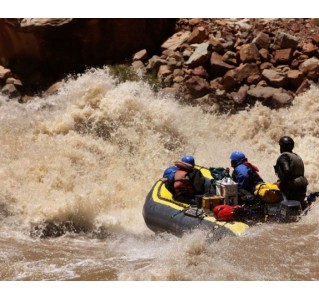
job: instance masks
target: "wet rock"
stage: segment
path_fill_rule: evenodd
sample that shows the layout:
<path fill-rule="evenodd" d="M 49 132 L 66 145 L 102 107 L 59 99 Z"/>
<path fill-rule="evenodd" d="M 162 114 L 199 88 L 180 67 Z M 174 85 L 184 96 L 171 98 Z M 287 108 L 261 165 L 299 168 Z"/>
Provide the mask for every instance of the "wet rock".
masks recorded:
<path fill-rule="evenodd" d="M 275 88 L 271 87 L 263 87 L 257 86 L 257 87 L 250 89 L 247 93 L 249 96 L 254 98 L 257 100 L 267 100 L 271 98 L 274 94 L 280 92 L 280 89 Z"/>
<path fill-rule="evenodd" d="M 161 59 L 159 56 L 155 55 L 149 60 L 148 59 L 148 63 L 146 67 L 147 71 L 151 72 L 152 71 L 156 73 L 157 73 L 161 65 L 163 65 L 167 64 L 167 61 L 165 59 Z"/>
<path fill-rule="evenodd" d="M 185 82 L 185 84 L 193 97 L 198 98 L 203 96 L 210 92 L 210 86 L 206 80 L 198 76 L 194 76 Z"/>
<path fill-rule="evenodd" d="M 166 77 L 171 74 L 171 70 L 169 66 L 167 65 L 161 65 L 159 68 L 157 75 L 158 79 L 160 79 L 161 81 L 161 79 Z"/>
<path fill-rule="evenodd" d="M 310 88 L 310 83 L 308 79 L 304 79 L 304 80 L 296 91 L 296 95 L 299 95 L 303 93 Z"/>
<path fill-rule="evenodd" d="M 289 104 L 293 101 L 293 97 L 291 94 L 284 92 L 280 92 L 278 93 L 274 93 L 271 99 L 271 104 L 275 107 L 281 107 L 285 106 Z"/>
<path fill-rule="evenodd" d="M 63 82 L 59 81 L 61 82 L 57 82 L 49 87 L 47 90 L 42 93 L 43 98 L 44 97 L 47 97 L 52 95 L 57 94 L 62 87 L 63 86 Z"/>
<path fill-rule="evenodd" d="M 232 99 L 233 99 L 235 103 L 240 104 L 244 103 L 246 99 L 248 90 L 249 87 L 246 85 L 242 85 L 238 91 L 239 92 L 233 92 L 231 93 Z"/>
<path fill-rule="evenodd" d="M 11 99 L 18 99 L 18 101 L 21 97 L 21 95 L 17 89 L 14 84 L 5 84 L 5 86 L 1 89 L 1 93 L 8 96 L 10 100 Z"/>
<path fill-rule="evenodd" d="M 32 228 L 30 232 L 30 236 L 33 238 L 54 238 L 59 237 L 66 234 L 67 233 L 75 233 L 86 232 L 89 230 L 88 229 L 71 221 L 66 221 L 57 223 L 52 221 L 46 221 L 41 224 L 35 225 Z"/>
<path fill-rule="evenodd" d="M 313 57 L 306 60 L 302 63 L 300 64 L 299 69 L 301 71 L 308 77 L 310 76 L 308 75 L 313 75 L 319 74 L 319 59 L 315 57 Z"/>
<path fill-rule="evenodd" d="M 137 75 L 142 76 L 146 73 L 146 69 L 143 62 L 139 60 L 137 60 L 132 63 L 132 67 L 133 73 L 134 71 Z"/>

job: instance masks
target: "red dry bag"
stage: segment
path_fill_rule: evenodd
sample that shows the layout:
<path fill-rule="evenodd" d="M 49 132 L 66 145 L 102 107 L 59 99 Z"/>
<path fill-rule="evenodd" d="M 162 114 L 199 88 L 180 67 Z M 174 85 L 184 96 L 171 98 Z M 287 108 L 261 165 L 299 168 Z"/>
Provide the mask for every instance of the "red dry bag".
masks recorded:
<path fill-rule="evenodd" d="M 233 221 L 235 220 L 233 212 L 235 208 L 239 207 L 239 205 L 233 206 L 222 204 L 224 205 L 219 205 L 214 207 L 213 210 L 213 212 L 215 216 L 218 221 Z"/>

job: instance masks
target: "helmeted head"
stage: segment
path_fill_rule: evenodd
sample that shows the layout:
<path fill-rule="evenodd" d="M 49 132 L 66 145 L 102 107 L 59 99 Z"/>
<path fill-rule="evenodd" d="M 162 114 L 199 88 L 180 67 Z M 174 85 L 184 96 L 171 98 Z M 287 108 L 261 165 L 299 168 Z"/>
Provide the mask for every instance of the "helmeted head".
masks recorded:
<path fill-rule="evenodd" d="M 281 153 L 286 152 L 292 152 L 292 151 L 294 147 L 294 141 L 291 137 L 287 136 L 282 136 L 279 140 L 280 151 Z"/>
<path fill-rule="evenodd" d="M 188 156 L 183 156 L 181 160 L 183 162 L 189 164 L 193 166 L 195 165 L 195 160 L 193 156 L 187 155 Z"/>
<path fill-rule="evenodd" d="M 174 177 L 175 172 L 179 169 L 175 166 L 171 166 L 173 167 L 169 167 L 164 171 L 163 176 L 165 178 L 169 179 L 169 180 L 173 177 Z"/>
<path fill-rule="evenodd" d="M 246 158 L 245 154 L 243 152 L 237 151 L 233 151 L 235 152 L 232 152 L 230 156 L 231 164 L 233 167 L 237 165 L 239 163 L 245 160 Z"/>

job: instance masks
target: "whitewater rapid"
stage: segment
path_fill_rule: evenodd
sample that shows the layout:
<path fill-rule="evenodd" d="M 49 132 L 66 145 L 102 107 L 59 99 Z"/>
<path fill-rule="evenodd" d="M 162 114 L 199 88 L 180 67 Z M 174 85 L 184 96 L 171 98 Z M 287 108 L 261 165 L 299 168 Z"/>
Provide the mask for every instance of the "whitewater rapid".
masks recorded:
<path fill-rule="evenodd" d="M 227 238 L 215 244 L 207 244 L 201 231 L 179 238 L 166 234 L 157 236 L 146 227 L 142 215 L 142 209 L 147 193 L 166 168 L 183 155 L 194 155 L 198 165 L 209 167 L 230 167 L 229 155 L 233 150 L 243 151 L 251 162 L 259 167 L 262 177 L 268 181 L 276 181 L 273 167 L 279 154 L 278 140 L 283 134 L 292 136 L 295 141 L 295 150 L 305 161 L 305 174 L 309 181 L 309 191 L 318 191 L 319 143 L 319 86 L 314 84 L 307 93 L 297 97 L 291 107 L 272 110 L 259 102 L 252 108 L 230 115 L 219 115 L 212 106 L 210 114 L 199 107 L 182 104 L 170 96 L 155 92 L 144 80 L 137 82 L 118 82 L 106 68 L 90 69 L 84 74 L 64 79 L 56 94 L 45 97 L 37 97 L 22 105 L 0 95 L 0 223 L 0 266 L 0 279 L 5 280 L 166 280 L 319 280 L 319 259 L 309 261 L 309 257 L 318 257 L 318 205 L 298 224 L 265 224 L 250 229 L 246 235 L 237 239 Z M 45 240 L 30 236 L 31 228 L 48 221 L 58 223 L 70 221 L 86 231 Z"/>

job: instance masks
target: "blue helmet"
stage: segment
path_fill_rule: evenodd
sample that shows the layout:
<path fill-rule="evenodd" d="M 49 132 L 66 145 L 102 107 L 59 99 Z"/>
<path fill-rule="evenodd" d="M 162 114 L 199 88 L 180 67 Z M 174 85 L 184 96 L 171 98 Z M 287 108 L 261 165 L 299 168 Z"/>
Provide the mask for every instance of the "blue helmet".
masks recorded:
<path fill-rule="evenodd" d="M 189 164 L 193 166 L 195 165 L 195 161 L 193 156 L 183 156 L 181 160 L 183 162 Z"/>
<path fill-rule="evenodd" d="M 169 180 L 173 178 L 175 174 L 175 172 L 179 169 L 175 166 L 171 166 L 173 167 L 168 167 L 164 172 L 163 177 L 165 177 L 169 179 Z"/>
<path fill-rule="evenodd" d="M 237 163 L 243 161 L 245 158 L 246 160 L 245 154 L 239 151 L 234 151 L 236 152 L 232 152 L 230 158 L 230 160 L 235 161 Z"/>

